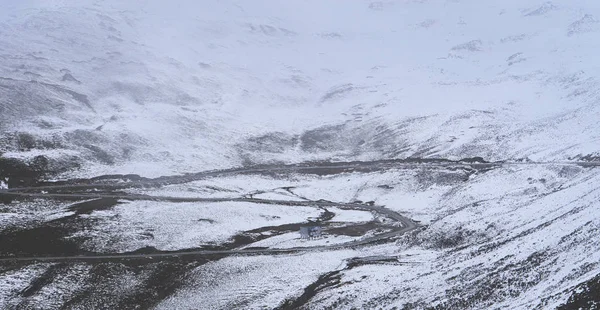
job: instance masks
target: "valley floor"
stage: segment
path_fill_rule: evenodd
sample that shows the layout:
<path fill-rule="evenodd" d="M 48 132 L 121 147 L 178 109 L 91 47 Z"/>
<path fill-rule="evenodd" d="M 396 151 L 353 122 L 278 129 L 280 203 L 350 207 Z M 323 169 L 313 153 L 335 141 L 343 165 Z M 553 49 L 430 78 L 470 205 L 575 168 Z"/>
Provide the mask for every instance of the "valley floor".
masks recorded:
<path fill-rule="evenodd" d="M 4 202 L 0 219 L 1 285 L 0 304 L 5 308 L 80 309 L 92 308 L 223 309 L 271 308 L 387 308 L 416 309 L 544 308 L 590 306 L 598 301 L 595 295 L 581 293 L 597 287 L 600 253 L 596 233 L 600 226 L 593 215 L 600 193 L 594 185 L 600 176 L 595 163 L 491 163 L 476 161 L 414 160 L 340 163 L 317 163 L 222 170 L 153 179 L 116 175 L 84 180 L 39 183 L 29 187 L 4 189 L 0 194 Z M 300 239 L 299 228 L 318 225 L 323 232 L 318 238 Z"/>

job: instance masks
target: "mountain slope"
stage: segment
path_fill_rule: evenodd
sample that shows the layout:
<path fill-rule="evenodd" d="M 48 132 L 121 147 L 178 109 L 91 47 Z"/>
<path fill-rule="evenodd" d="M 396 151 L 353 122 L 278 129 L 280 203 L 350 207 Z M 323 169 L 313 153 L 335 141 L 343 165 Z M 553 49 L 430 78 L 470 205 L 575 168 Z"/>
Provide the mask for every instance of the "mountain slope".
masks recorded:
<path fill-rule="evenodd" d="M 311 1 L 303 4 L 259 1 L 252 5 L 225 1 L 217 4 L 187 1 L 176 7 L 167 7 L 159 2 L 56 2 L 4 3 L 1 74 L 3 78 L 2 122 L 7 135 L 23 133 L 38 136 L 33 153 L 20 153 L 20 141 L 3 141 L 2 148 L 5 157 L 29 157 L 37 153 L 57 157 L 57 152 L 44 152 L 44 140 L 60 140 L 63 155 L 74 151 L 86 169 L 78 174 L 123 171 L 151 175 L 269 160 L 290 162 L 319 158 L 391 158 L 412 156 L 461 157 L 480 155 L 492 159 L 513 159 L 560 160 L 597 153 L 598 67 L 594 62 L 600 11 L 595 1 L 580 1 L 568 4 L 505 2 L 501 5 L 474 1 L 382 2 L 348 1 L 343 5 Z M 82 146 L 80 134 L 96 141 L 97 151 Z M 43 103 L 35 95 L 56 101 Z M 348 21 L 360 19 L 359 25 Z"/>
<path fill-rule="evenodd" d="M 529 309 L 596 307 L 600 256 L 598 237 L 598 167 L 583 163 L 600 161 L 600 40 L 600 4 L 597 0 L 553 1 L 402 0 L 296 1 L 181 0 L 174 4 L 156 0 L 90 0 L 18 1 L 0 0 L 0 191 L 50 181 L 125 183 L 154 177 L 266 164 L 276 169 L 213 175 L 197 182 L 149 182 L 157 188 L 102 190 L 88 188 L 90 194 L 207 196 L 226 200 L 209 205 L 138 201 L 128 204 L 113 197 L 104 209 L 79 214 L 68 204 L 46 198 L 1 201 L 0 234 L 33 238 L 38 232 L 74 253 L 177 251 L 205 247 L 286 245 L 296 226 L 312 222 L 323 209 L 299 210 L 259 206 L 245 213 L 223 197 L 279 197 L 303 201 L 365 202 L 393 209 L 423 224 L 420 229 L 377 245 L 320 252 L 150 263 L 53 264 L 48 263 L 2 266 L 0 304 L 10 307 L 70 308 L 145 306 L 163 308 L 280 308 Z M 393 160 L 410 158 L 408 168 L 383 171 L 348 162 L 349 167 L 323 172 L 277 169 L 281 164 Z M 448 167 L 427 159 L 459 160 L 472 158 L 499 163 L 488 169 Z M 355 238 L 379 232 L 363 222 L 353 226 Z M 282 235 L 267 235 L 282 225 Z M 217 212 L 212 208 L 229 202 Z"/>

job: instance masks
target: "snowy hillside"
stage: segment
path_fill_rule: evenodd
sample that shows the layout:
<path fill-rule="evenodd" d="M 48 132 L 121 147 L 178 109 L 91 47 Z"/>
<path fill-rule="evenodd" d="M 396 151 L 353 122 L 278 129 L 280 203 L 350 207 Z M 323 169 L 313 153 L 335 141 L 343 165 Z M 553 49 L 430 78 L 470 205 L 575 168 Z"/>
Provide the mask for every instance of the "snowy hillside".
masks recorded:
<path fill-rule="evenodd" d="M 157 1 L 133 2 L 50 1 L 2 2 L 1 60 L 3 153 L 5 157 L 30 158 L 41 154 L 56 159 L 74 158 L 84 169 L 73 173 L 93 175 L 103 172 L 137 173 L 146 176 L 267 161 L 297 162 L 307 159 L 327 159 L 482 156 L 487 159 L 511 159 L 558 160 L 598 153 L 598 66 L 594 56 L 599 49 L 600 5 L 593 0 L 572 2 L 474 1 L 346 1 L 343 5 L 324 1 L 292 2 L 269 1 L 239 2 L 186 1 L 174 6 Z"/>
<path fill-rule="evenodd" d="M 0 0 L 0 308 L 87 309 L 95 308 L 222 309 L 294 308 L 391 309 L 585 309 L 600 301 L 600 247 L 598 242 L 600 129 L 600 2 L 596 0 L 555 1 L 489 0 L 208 1 L 110 0 Z M 322 224 L 325 237 L 307 241 L 296 236 L 299 227 Z"/>

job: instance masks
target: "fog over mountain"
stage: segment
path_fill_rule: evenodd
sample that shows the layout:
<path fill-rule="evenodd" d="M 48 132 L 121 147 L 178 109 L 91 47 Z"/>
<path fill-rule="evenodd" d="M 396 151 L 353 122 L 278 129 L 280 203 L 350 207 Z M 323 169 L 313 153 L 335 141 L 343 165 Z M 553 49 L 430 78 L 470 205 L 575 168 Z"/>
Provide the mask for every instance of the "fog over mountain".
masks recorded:
<path fill-rule="evenodd" d="M 593 0 L 555 1 L 398 0 L 298 1 L 236 1 L 0 0 L 0 309 L 596 309 L 600 303 L 600 189 L 600 2 Z M 298 231 L 315 226 L 323 233 L 303 240 Z"/>

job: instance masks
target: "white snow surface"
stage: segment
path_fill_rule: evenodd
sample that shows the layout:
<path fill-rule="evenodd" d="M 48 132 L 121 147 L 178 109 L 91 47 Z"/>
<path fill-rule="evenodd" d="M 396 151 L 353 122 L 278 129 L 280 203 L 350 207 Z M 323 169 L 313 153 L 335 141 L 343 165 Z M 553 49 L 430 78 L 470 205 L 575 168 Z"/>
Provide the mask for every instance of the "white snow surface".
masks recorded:
<path fill-rule="evenodd" d="M 598 228 L 597 209 L 600 196 L 597 186 L 599 172 L 593 169 L 549 165 L 533 167 L 516 166 L 493 170 L 471 178 L 469 182 L 448 184 L 440 194 L 440 185 L 432 184 L 416 190 L 415 195 L 431 195 L 432 205 L 424 205 L 426 213 L 436 214 L 429 226 L 413 240 L 408 236 L 395 247 L 380 246 L 379 253 L 406 255 L 419 250 L 429 250 L 427 256 L 421 258 L 419 264 L 400 265 L 393 267 L 386 265 L 373 265 L 363 266 L 343 272 L 342 281 L 350 285 L 332 287 L 313 297 L 312 307 L 319 308 L 343 303 L 343 309 L 380 307 L 389 308 L 412 305 L 418 309 L 436 305 L 441 308 L 492 309 L 509 308 L 513 309 L 554 308 L 565 302 L 574 286 L 597 275 L 600 255 L 596 233 Z M 403 197 L 412 195 L 397 187 L 376 201 L 402 201 Z M 414 217 L 419 219 L 415 209 Z"/>
<path fill-rule="evenodd" d="M 13 296 L 17 295 L 21 291 L 26 289 L 30 285 L 31 281 L 44 272 L 52 264 L 34 264 L 4 272 L 0 276 L 0 304 L 7 308 L 10 307 L 14 307 L 19 303 Z"/>
<path fill-rule="evenodd" d="M 370 212 L 357 210 L 345 210 L 337 208 L 328 208 L 328 211 L 332 212 L 336 214 L 331 221 L 336 222 L 365 222 L 372 221 L 374 218 Z"/>
<path fill-rule="evenodd" d="M 310 299 L 307 308 L 320 309 L 334 306 L 343 309 L 361 308 L 426 307 L 469 309 L 512 309 L 553 308 L 564 303 L 579 284 L 597 276 L 600 259 L 598 211 L 600 171 L 575 165 L 546 164 L 542 165 L 510 165 L 474 174 L 464 170 L 453 170 L 441 167 L 425 169 L 392 169 L 384 172 L 350 173 L 328 176 L 294 176 L 290 178 L 238 176 L 257 190 L 285 187 L 314 199 L 321 197 L 333 201 L 373 201 L 427 224 L 423 229 L 403 236 L 398 241 L 353 250 L 269 256 L 229 257 L 200 266 L 178 291 L 162 302 L 159 308 L 189 308 L 192 304 L 218 309 L 249 309 L 272 308 L 301 295 L 303 289 L 323 274 L 338 270 L 342 285 L 324 286 Z M 106 210 L 78 215 L 83 220 L 90 217 L 92 225 L 75 237 L 89 237 L 88 248 L 98 251 L 131 251 L 147 245 L 166 250 L 188 248 L 211 242 L 221 242 L 241 230 L 303 221 L 322 212 L 316 208 L 238 203 L 193 203 L 127 202 Z M 296 232 L 267 238 L 248 246 L 286 247 L 345 242 L 347 237 L 326 238 L 304 241 L 298 240 Z M 346 268 L 345 259 L 372 256 L 399 258 L 399 263 L 371 264 Z M 373 217 L 369 212 L 330 209 L 343 219 L 360 223 Z M 37 207 L 43 220 L 52 206 L 42 204 Z M 7 305 L 17 300 L 13 289 L 9 291 Z M 11 205 L 13 209 L 26 210 L 26 205 Z M 60 277 L 50 285 L 61 287 Z M 79 271 L 67 271 L 72 276 Z"/>
<path fill-rule="evenodd" d="M 176 6 L 160 1 L 64 1 L 3 1 L 0 40 L 0 77 L 4 77 L 2 131 L 10 134 L 0 145 L 4 156 L 19 157 L 18 152 L 33 152 L 12 137 L 12 133 L 32 133 L 41 145 L 51 140 L 57 148 L 49 153 L 63 160 L 77 158 L 84 161 L 83 167 L 64 176 L 86 176 L 110 173 L 134 173 L 151 176 L 236 166 L 243 163 L 276 161 L 295 162 L 313 159 L 368 159 L 415 156 L 463 157 L 482 156 L 488 159 L 530 158 L 537 160 L 559 160 L 598 152 L 599 89 L 597 80 L 600 70 L 595 56 L 599 50 L 600 6 L 596 0 L 552 3 L 509 0 L 498 3 L 486 1 L 320 1 L 180 1 Z M 39 97 L 51 100 L 51 105 L 35 105 Z M 25 106 L 18 101 L 30 97 Z"/>
<path fill-rule="evenodd" d="M 27 228 L 31 228 L 53 220 L 73 215 L 72 211 L 66 210 L 71 203 L 59 202 L 53 201 L 35 200 L 33 201 L 20 202 L 16 201 L 10 204 L 4 204 L 0 205 L 0 231 L 2 230 L 18 228 L 22 229 Z"/>
<path fill-rule="evenodd" d="M 52 167 L 68 167 L 54 178 L 85 177 L 116 173 L 151 177 L 263 163 L 286 163 L 313 160 L 370 160 L 412 157 L 458 158 L 477 156 L 490 160 L 566 161 L 600 154 L 600 62 L 600 0 L 550 1 L 404 0 L 293 1 L 181 0 L 175 4 L 164 1 L 0 0 L 0 159 L 32 160 L 44 155 Z M 307 308 L 365 309 L 402 307 L 452 309 L 552 309 L 566 302 L 579 285 L 600 275 L 599 171 L 594 168 L 548 164 L 508 166 L 474 174 L 440 169 L 393 169 L 383 172 L 341 174 L 329 176 L 232 176 L 133 192 L 157 195 L 197 197 L 245 197 L 293 200 L 372 201 L 423 223 L 424 227 L 391 243 L 353 250 L 273 256 L 229 257 L 199 266 L 181 289 L 157 306 L 161 308 L 270 309 L 295 296 L 325 273 L 340 269 L 340 285 L 322 286 L 310 300 Z M 301 221 L 318 216 L 322 210 L 316 208 L 236 203 L 167 203 L 135 201 L 77 217 L 95 224 L 69 237 L 86 237 L 84 248 L 104 252 L 123 252 L 151 246 L 164 251 L 226 241 L 240 231 Z M 52 265 L 36 264 L 0 273 L 0 307 L 57 308 L 89 270 L 84 266 L 71 264 L 25 302 L 18 296 Z M 65 206 L 36 202 L 1 204 L 0 229 L 31 228 L 72 214 Z M 348 268 L 344 259 L 371 255 L 400 257 L 401 263 L 364 265 Z M 373 215 L 363 212 L 338 212 L 338 220 L 360 222 Z M 124 276 L 123 292 L 134 289 L 137 275 Z M 261 241 L 274 247 L 290 235 L 281 235 Z M 7 181 L 0 175 L 0 189 L 5 189 Z"/>
<path fill-rule="evenodd" d="M 341 269 L 344 265 L 344 259 L 351 257 L 357 253 L 349 250 L 323 253 L 307 253 L 299 255 L 263 257 L 232 257 L 209 263 L 195 269 L 190 279 L 189 287 L 162 302 L 156 309 L 179 309 L 192 308 L 198 305 L 212 309 L 229 309 L 236 308 L 255 309 L 264 308 L 268 305 L 276 305 L 282 302 L 290 295 L 300 295 L 304 287 L 316 280 L 319 275 L 330 270 Z"/>
<path fill-rule="evenodd" d="M 332 245 L 349 242 L 358 239 L 357 237 L 353 237 L 341 235 L 323 235 L 322 237 L 311 239 L 301 239 L 298 232 L 293 232 L 271 237 L 245 246 L 246 247 L 256 247 L 279 248 L 308 247 L 328 245 Z"/>
<path fill-rule="evenodd" d="M 121 203 L 110 210 L 95 211 L 88 215 L 78 215 L 85 219 L 93 220 L 96 224 L 88 229 L 76 232 L 72 237 L 79 237 L 88 238 L 84 244 L 85 248 L 100 252 L 121 252 L 132 251 L 147 246 L 151 246 L 161 250 L 173 250 L 195 248 L 210 244 L 219 244 L 226 241 L 238 233 L 267 226 L 275 226 L 290 223 L 299 223 L 304 222 L 309 218 L 318 217 L 322 210 L 309 207 L 296 207 L 273 205 L 264 205 L 240 202 L 204 203 L 174 203 L 139 201 Z"/>
<path fill-rule="evenodd" d="M 289 179 L 271 179 L 267 187 L 291 187 L 312 199 L 323 197 L 331 201 L 371 200 L 428 224 L 427 229 L 416 235 L 405 236 L 397 243 L 364 248 L 359 256 L 369 255 L 399 257 L 400 264 L 364 265 L 341 271 L 343 285 L 327 287 L 310 300 L 309 308 L 319 309 L 335 306 L 342 309 L 381 307 L 385 309 L 411 305 L 419 309 L 436 305 L 442 308 L 495 309 L 506 307 L 513 309 L 553 308 L 565 302 L 572 287 L 597 275 L 600 250 L 595 233 L 599 224 L 595 219 L 599 195 L 597 186 L 599 171 L 574 166 L 548 165 L 513 165 L 462 178 L 457 176 L 464 172 L 439 168 L 426 170 L 394 169 L 385 172 L 357 173 L 321 177 L 299 176 Z M 244 290 L 227 290 L 231 294 L 212 301 L 186 294 L 171 298 L 179 305 L 195 302 L 221 308 L 233 307 L 241 299 L 249 301 L 248 308 L 274 307 L 278 303 L 246 292 L 259 277 L 272 277 L 272 271 L 265 271 L 258 277 L 246 272 L 234 276 Z M 286 247 L 339 241 L 325 238 L 306 241 L 299 240 L 297 234 L 285 234 L 263 240 L 249 246 Z M 264 177 L 257 177 L 253 184 L 260 190 Z M 292 271 L 277 273 L 277 277 L 284 277 Z M 478 299 L 481 294 L 491 294 L 485 299 Z M 173 307 L 172 300 L 165 304 Z"/>

